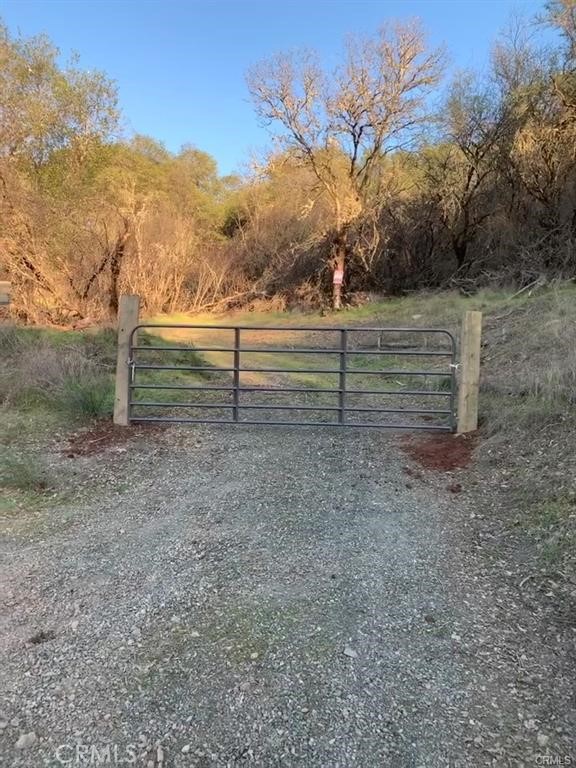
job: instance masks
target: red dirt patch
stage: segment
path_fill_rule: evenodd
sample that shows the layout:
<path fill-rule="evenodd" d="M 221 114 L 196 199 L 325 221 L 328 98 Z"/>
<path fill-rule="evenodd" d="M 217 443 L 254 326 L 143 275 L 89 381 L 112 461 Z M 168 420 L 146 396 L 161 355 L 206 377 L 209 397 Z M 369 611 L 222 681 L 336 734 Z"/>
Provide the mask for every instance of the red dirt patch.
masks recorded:
<path fill-rule="evenodd" d="M 450 471 L 455 469 L 467 467 L 471 462 L 473 457 L 473 452 L 477 442 L 476 435 L 430 435 L 423 437 L 407 437 L 403 438 L 401 447 L 403 451 L 424 468 L 440 471 Z"/>
<path fill-rule="evenodd" d="M 109 421 L 100 421 L 90 428 L 76 433 L 69 437 L 68 445 L 61 450 L 69 458 L 74 458 L 78 456 L 87 456 L 100 453 L 106 450 L 121 452 L 126 451 L 125 444 L 135 438 L 163 430 L 165 426 L 157 425 L 150 426 L 136 425 L 125 427 L 118 426 Z"/>

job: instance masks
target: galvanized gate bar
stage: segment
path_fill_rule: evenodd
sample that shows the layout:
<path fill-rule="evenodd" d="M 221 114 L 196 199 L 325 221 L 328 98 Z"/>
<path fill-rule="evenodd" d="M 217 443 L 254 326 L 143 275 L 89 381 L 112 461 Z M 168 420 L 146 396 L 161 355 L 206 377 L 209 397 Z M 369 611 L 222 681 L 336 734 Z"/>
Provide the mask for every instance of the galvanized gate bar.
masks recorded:
<path fill-rule="evenodd" d="M 440 376 L 445 377 L 450 375 L 450 371 L 434 371 L 426 370 L 422 371 L 398 370 L 385 369 L 376 371 L 346 368 L 348 373 L 361 375 L 398 376 Z M 224 372 L 236 372 L 236 367 L 202 366 L 165 366 L 141 364 L 134 364 L 133 369 L 138 370 L 165 370 L 191 372 L 197 371 Z M 268 368 L 243 366 L 240 372 L 285 373 L 311 373 L 340 374 L 340 368 Z M 299 350 L 289 350 L 296 355 Z"/>
<path fill-rule="evenodd" d="M 392 423 L 347 422 L 343 425 L 335 422 L 309 421 L 305 422 L 262 420 L 251 420 L 236 422 L 232 420 L 201 418 L 197 419 L 174 417 L 132 417 L 131 422 L 138 423 L 143 422 L 205 424 L 241 424 L 245 426 L 301 426 L 305 427 L 310 426 L 326 427 L 343 426 L 355 428 L 371 428 L 401 430 L 439 431 L 444 432 L 455 431 L 444 426 L 431 424 L 427 425 L 420 424 Z"/>
<path fill-rule="evenodd" d="M 341 329 L 340 334 L 340 350 L 339 391 L 339 423 L 344 426 L 345 422 L 345 406 L 346 384 L 347 362 L 346 358 L 347 354 L 347 333 L 346 329 Z"/>
<path fill-rule="evenodd" d="M 242 410 L 293 410 L 331 412 L 342 412 L 342 406 L 285 405 L 275 404 L 242 404 Z M 420 409 L 404 408 L 400 409 L 369 407 L 347 407 L 344 412 L 349 413 L 357 412 L 362 413 L 429 414 L 448 415 L 452 412 L 447 409 Z M 233 409 L 237 407 L 233 404 L 229 403 L 190 403 L 138 402 L 137 407 L 161 407 L 182 408 L 194 408 Z"/>
<path fill-rule="evenodd" d="M 238 325 L 198 324 L 174 324 L 144 323 L 139 325 L 134 329 L 134 333 L 139 329 L 157 329 L 161 330 L 168 329 L 208 330 L 251 331 L 305 332 L 337 333 L 343 330 L 356 333 L 376 333 L 380 334 L 389 333 L 413 334 L 417 335 L 426 334 L 444 335 L 454 342 L 454 337 L 451 331 L 441 328 L 413 327 L 336 326 L 310 326 Z M 179 352 L 184 348 L 178 347 Z"/>
<path fill-rule="evenodd" d="M 414 350 L 402 348 L 398 350 L 369 350 L 355 349 L 349 353 L 355 355 L 380 355 L 384 356 L 388 355 L 429 356 L 438 356 L 447 357 L 450 353 L 446 351 Z M 339 348 L 332 349 L 328 348 L 324 349 L 296 348 L 292 347 L 282 348 L 272 348 L 242 347 L 242 352 L 255 353 L 272 353 L 295 352 L 299 354 L 330 354 L 337 355 L 341 353 Z M 199 353 L 204 352 L 232 352 L 234 348 L 226 347 L 190 347 L 134 346 L 131 351 L 143 351 L 182 352 L 188 349 Z"/>
<path fill-rule="evenodd" d="M 233 398 L 234 404 L 233 417 L 235 422 L 239 422 L 239 397 L 240 375 L 240 346 L 241 342 L 240 337 L 240 328 L 234 328 L 234 366 L 233 370 L 234 374 L 233 385 Z"/>
<path fill-rule="evenodd" d="M 129 371 L 129 417 L 131 422 L 151 422 L 335 426 L 455 431 L 456 345 L 453 335 L 445 329 L 429 328 L 398 328 L 297 326 L 238 326 L 171 324 L 139 324 L 130 336 Z M 133 344 L 136 332 L 144 329 L 153 332 L 157 330 L 223 331 L 233 332 L 233 344 L 229 346 L 169 346 Z M 335 347 L 320 347 L 242 346 L 242 332 L 300 332 L 335 334 Z M 338 356 L 338 367 L 297 368 L 263 367 L 242 364 L 242 353 L 294 355 L 307 354 Z M 389 356 L 448 358 L 449 370 L 371 369 L 358 368 L 348 363 L 357 356 Z M 351 388 L 351 376 L 378 376 L 384 382 L 391 377 L 441 377 L 449 381 L 449 390 Z M 333 387 L 248 385 L 241 382 L 241 373 L 282 374 L 317 374 L 338 376 L 338 385 Z M 138 361 L 139 354 L 150 352 L 175 353 L 227 353 L 232 356 L 231 365 L 165 365 Z M 232 400 L 225 402 L 169 402 L 133 399 L 136 390 L 147 390 L 218 393 L 230 393 Z M 408 407 L 401 408 L 376 405 L 352 405 L 348 398 L 356 395 L 386 397 L 431 397 L 448 398 L 448 404 L 436 408 Z M 230 383 L 204 383 L 182 384 L 141 381 L 137 376 L 139 372 L 197 373 L 217 375 L 232 374 Z M 296 393 L 337 395 L 337 405 L 300 403 L 242 402 L 241 393 L 252 394 Z M 241 413 L 295 411 L 336 414 L 337 421 L 301 421 L 242 419 Z M 386 348 L 379 348 L 385 334 L 399 334 L 424 337 L 431 335 L 448 339 L 447 349 L 424 349 L 405 343 L 397 348 L 389 344 Z M 404 414 L 429 418 L 434 416 L 448 417 L 447 424 L 410 422 L 394 423 L 347 419 L 354 414 Z M 228 418 L 192 418 L 167 414 L 162 416 L 134 414 L 134 408 L 221 410 L 230 414 Z M 370 349 L 350 347 L 350 333 L 360 334 L 378 333 L 378 349 Z"/>
<path fill-rule="evenodd" d="M 450 397 L 450 392 L 445 391 L 417 390 L 401 390 L 353 389 L 346 386 L 346 392 L 350 394 L 361 394 L 392 395 Z M 263 387 L 246 386 L 239 387 L 240 391 L 251 392 L 302 392 L 325 393 L 336 393 L 340 392 L 340 387 L 323 389 L 319 388 L 293 387 Z M 347 369 L 347 373 L 356 373 L 354 372 Z M 444 376 L 449 376 L 448 371 Z"/>
<path fill-rule="evenodd" d="M 369 394 L 384 395 L 450 397 L 451 393 L 447 391 L 417 390 L 390 390 L 352 389 L 347 387 L 346 391 L 351 394 Z M 231 391 L 232 387 L 228 385 L 206 385 L 130 384 L 130 389 L 153 389 L 195 391 Z M 340 387 L 332 388 L 282 387 L 248 386 L 238 386 L 238 392 L 260 392 L 264 393 L 271 392 L 298 392 L 329 393 L 336 394 L 340 392 Z"/>

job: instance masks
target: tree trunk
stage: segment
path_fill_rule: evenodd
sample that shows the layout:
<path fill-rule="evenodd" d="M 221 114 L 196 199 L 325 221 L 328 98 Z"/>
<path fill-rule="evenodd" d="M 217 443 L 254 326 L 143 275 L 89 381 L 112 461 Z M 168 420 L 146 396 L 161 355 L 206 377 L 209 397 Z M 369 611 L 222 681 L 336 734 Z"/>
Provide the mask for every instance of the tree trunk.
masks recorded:
<path fill-rule="evenodd" d="M 332 305 L 334 311 L 339 311 L 342 307 L 342 284 L 339 282 L 334 282 L 334 272 L 339 271 L 344 272 L 344 270 L 346 259 L 346 245 L 343 233 L 339 232 L 336 237 L 334 244 L 333 273 L 333 286 Z"/>
<path fill-rule="evenodd" d="M 452 238 L 453 250 L 456 258 L 458 270 L 462 270 L 467 260 L 468 242 L 465 238 L 459 237 Z"/>
<path fill-rule="evenodd" d="M 122 264 L 124 258 L 126 242 L 128 238 L 128 225 L 125 223 L 125 230 L 118 238 L 110 255 L 110 284 L 109 307 L 109 311 L 112 317 L 116 317 L 118 313 L 119 299 L 119 287 L 118 287 Z"/>

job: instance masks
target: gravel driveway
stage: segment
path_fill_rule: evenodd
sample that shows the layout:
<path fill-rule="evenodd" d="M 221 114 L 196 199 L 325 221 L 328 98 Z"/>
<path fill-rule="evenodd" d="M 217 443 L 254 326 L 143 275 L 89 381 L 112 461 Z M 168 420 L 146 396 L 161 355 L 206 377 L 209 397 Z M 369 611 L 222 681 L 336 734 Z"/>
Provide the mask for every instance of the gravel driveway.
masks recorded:
<path fill-rule="evenodd" d="M 514 573 L 496 572 L 471 526 L 481 510 L 481 496 L 450 492 L 446 485 L 458 478 L 405 472 L 410 461 L 399 449 L 399 437 L 385 432 L 244 428 L 173 428 L 127 443 L 127 448 L 74 459 L 57 457 L 82 497 L 9 527 L 1 548 L 0 705 L 2 765 L 30 768 L 47 765 L 232 766 L 304 766 L 312 768 L 434 768 L 438 766 L 539 765 L 544 754 L 576 756 L 570 741 L 575 722 L 568 681 L 562 677 L 555 645 L 538 641 L 533 613 L 524 606 Z"/>

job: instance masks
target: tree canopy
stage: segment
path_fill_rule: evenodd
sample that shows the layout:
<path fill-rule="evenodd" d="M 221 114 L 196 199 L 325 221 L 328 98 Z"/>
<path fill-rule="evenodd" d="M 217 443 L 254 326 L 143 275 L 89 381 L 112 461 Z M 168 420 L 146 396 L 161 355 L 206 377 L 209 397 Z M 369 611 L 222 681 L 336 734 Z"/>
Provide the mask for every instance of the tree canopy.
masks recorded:
<path fill-rule="evenodd" d="M 246 78 L 257 116 L 270 127 L 273 138 L 268 157 L 244 177 L 220 177 L 215 159 L 192 144 L 172 153 L 151 136 L 124 136 L 116 86 L 104 73 L 83 71 L 78 60 L 62 66 L 57 48 L 45 37 L 20 38 L 0 26 L 0 270 L 13 281 L 14 311 L 24 320 L 67 324 L 114 315 L 121 291 L 139 292 L 149 312 L 210 309 L 274 298 L 277 306 L 317 306 L 331 301 L 336 308 L 364 292 L 394 292 L 454 285 L 469 291 L 489 282 L 527 283 L 541 276 L 575 276 L 576 264 L 576 0 L 548 0 L 538 18 L 539 27 L 516 24 L 496 38 L 488 72 L 466 72 L 444 79 L 444 51 L 429 49 L 423 30 L 413 21 L 385 24 L 371 36 L 346 40 L 339 66 L 328 72 L 313 51 L 278 54 L 253 66 Z M 333 284 L 333 270 L 344 271 L 344 285 Z M 537 31 L 545 27 L 556 31 L 555 43 Z"/>

